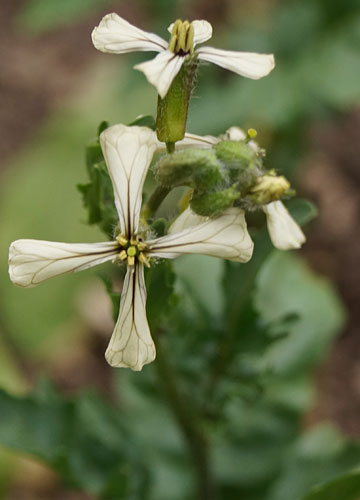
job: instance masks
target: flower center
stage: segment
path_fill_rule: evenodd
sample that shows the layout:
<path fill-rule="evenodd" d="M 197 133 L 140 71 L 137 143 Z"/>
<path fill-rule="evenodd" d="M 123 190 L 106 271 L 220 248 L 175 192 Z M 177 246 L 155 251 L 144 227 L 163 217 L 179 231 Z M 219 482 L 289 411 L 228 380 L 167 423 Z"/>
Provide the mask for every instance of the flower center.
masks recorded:
<path fill-rule="evenodd" d="M 127 266 L 134 266 L 137 259 L 148 267 L 150 267 L 150 263 L 148 258 L 146 256 L 147 246 L 139 235 L 135 235 L 130 238 L 130 240 L 125 236 L 121 234 L 116 237 L 116 239 L 120 246 L 120 250 L 117 258 L 121 261 L 127 261 Z"/>
<path fill-rule="evenodd" d="M 191 22 L 190 24 L 187 20 L 185 21 L 177 20 L 173 25 L 172 31 L 169 43 L 168 50 L 178 55 L 184 56 L 188 54 L 192 54 L 194 47 L 194 29 Z"/>

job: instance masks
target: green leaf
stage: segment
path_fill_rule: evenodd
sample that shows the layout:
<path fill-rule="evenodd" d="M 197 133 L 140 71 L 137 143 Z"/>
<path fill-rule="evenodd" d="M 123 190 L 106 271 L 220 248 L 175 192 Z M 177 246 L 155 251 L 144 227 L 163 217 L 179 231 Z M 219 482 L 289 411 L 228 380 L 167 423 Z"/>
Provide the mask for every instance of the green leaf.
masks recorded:
<path fill-rule="evenodd" d="M 89 143 L 86 150 L 86 158 L 87 170 L 91 181 L 87 184 L 78 185 L 78 190 L 82 193 L 84 205 L 88 211 L 88 220 L 89 224 L 97 224 L 100 228 L 109 238 L 113 238 L 114 229 L 118 221 L 118 217 L 114 202 L 114 197 L 112 184 L 105 164 L 99 141 L 96 139 Z M 99 128 L 103 126 L 107 122 L 102 122 Z"/>
<path fill-rule="evenodd" d="M 318 211 L 315 205 L 310 201 L 305 199 L 301 199 L 297 198 L 292 200 L 288 203 L 286 205 L 291 214 L 298 223 L 302 226 L 306 224 L 318 216 Z"/>
<path fill-rule="evenodd" d="M 128 431 L 120 413 L 115 411 L 96 395 L 81 395 L 74 399 L 61 397 L 48 383 L 30 396 L 16 397 L 0 390 L 0 444 L 16 451 L 29 454 L 43 461 L 51 467 L 60 475 L 64 482 L 105 500 L 137 498 L 147 498 L 147 488 L 148 478 L 134 439 L 129 437 Z"/>
<path fill-rule="evenodd" d="M 358 500 L 360 497 L 360 470 L 356 469 L 335 479 L 332 481 L 323 485 L 317 486 L 311 490 L 309 494 L 308 494 L 300 500 Z"/>
<path fill-rule="evenodd" d="M 274 251 L 263 266 L 257 278 L 255 296 L 255 305 L 262 318 L 267 322 L 272 322 L 291 313 L 297 314 L 299 319 L 290 326 L 289 335 L 271 346 L 263 362 L 280 374 L 293 373 L 311 366 L 322 359 L 332 340 L 344 323 L 344 309 L 331 284 L 325 279 L 312 272 L 300 258 L 293 253 L 288 252 Z"/>

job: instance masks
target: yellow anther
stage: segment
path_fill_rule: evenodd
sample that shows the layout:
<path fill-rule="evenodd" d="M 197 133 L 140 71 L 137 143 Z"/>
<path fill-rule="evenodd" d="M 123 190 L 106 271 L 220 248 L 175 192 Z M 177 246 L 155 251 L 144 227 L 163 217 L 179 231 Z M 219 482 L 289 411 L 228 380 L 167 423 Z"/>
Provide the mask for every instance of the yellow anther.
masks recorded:
<path fill-rule="evenodd" d="M 185 52 L 186 50 L 187 27 L 187 26 L 184 21 L 184 23 L 181 26 L 177 38 L 176 49 L 175 49 L 177 54 L 178 53 L 181 51 Z"/>
<path fill-rule="evenodd" d="M 121 234 L 119 234 L 116 238 L 117 242 L 123 247 L 125 247 L 128 243 L 128 239 L 124 236 Z"/>
<path fill-rule="evenodd" d="M 142 242 L 139 242 L 137 245 L 138 250 L 141 252 L 147 249 L 147 247 L 146 243 Z"/>
<path fill-rule="evenodd" d="M 191 23 L 187 31 L 186 46 L 186 52 L 190 52 L 192 55 L 194 48 L 194 29 L 192 23 Z"/>
<path fill-rule="evenodd" d="M 135 257 L 133 256 L 128 256 L 127 258 L 127 262 L 128 266 L 134 266 L 135 262 Z"/>
<path fill-rule="evenodd" d="M 140 252 L 138 257 L 139 261 L 149 268 L 150 267 L 150 263 L 149 259 L 144 255 L 146 254 L 141 253 Z"/>
<path fill-rule="evenodd" d="M 175 21 L 173 25 L 171 36 L 168 47 L 168 50 L 172 52 L 176 52 L 176 47 L 179 31 L 182 24 L 182 21 L 179 19 Z"/>
<path fill-rule="evenodd" d="M 193 51 L 194 29 L 192 25 L 189 21 L 182 21 L 178 19 L 174 22 L 169 43 L 168 50 L 177 54 L 181 52 L 186 53 Z"/>
<path fill-rule="evenodd" d="M 119 254 L 118 256 L 120 260 L 125 261 L 127 258 L 127 254 L 126 250 L 122 250 Z"/>
<path fill-rule="evenodd" d="M 248 137 L 251 139 L 252 139 L 256 138 L 257 134 L 258 134 L 256 130 L 257 129 L 251 128 L 249 128 L 247 132 Z"/>

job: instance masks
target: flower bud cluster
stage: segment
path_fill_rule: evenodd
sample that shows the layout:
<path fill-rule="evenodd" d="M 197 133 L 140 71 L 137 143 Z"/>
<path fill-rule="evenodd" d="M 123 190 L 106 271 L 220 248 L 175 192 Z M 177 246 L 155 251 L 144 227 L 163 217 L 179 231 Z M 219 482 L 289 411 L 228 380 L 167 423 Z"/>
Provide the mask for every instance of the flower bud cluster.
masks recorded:
<path fill-rule="evenodd" d="M 250 137 L 244 136 L 243 140 L 222 140 L 214 144 L 211 149 L 197 149 L 193 148 L 180 150 L 172 154 L 162 156 L 154 166 L 153 170 L 157 183 L 170 189 L 179 186 L 188 186 L 192 191 L 189 203 L 192 210 L 199 215 L 206 216 L 215 216 L 234 205 L 249 210 L 255 210 L 270 202 L 292 195 L 289 182 L 282 176 L 277 176 L 274 171 L 266 171 L 263 162 L 265 151 L 254 145 L 253 141 L 249 142 Z"/>

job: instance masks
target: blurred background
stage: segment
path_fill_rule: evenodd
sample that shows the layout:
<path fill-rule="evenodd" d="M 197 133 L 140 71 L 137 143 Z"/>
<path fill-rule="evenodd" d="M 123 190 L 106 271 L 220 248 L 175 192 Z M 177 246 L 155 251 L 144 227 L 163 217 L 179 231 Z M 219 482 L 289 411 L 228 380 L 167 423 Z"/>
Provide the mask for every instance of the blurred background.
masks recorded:
<path fill-rule="evenodd" d="M 104 395 L 111 392 L 111 369 L 104 363 L 103 354 L 112 326 L 111 307 L 101 282 L 92 271 L 57 279 L 32 290 L 20 290 L 11 285 L 7 273 L 7 253 L 10 242 L 21 237 L 72 242 L 103 241 L 98 228 L 86 226 L 86 216 L 76 185 L 87 181 L 84 163 L 84 146 L 95 134 L 100 121 L 129 123 L 139 114 L 156 114 L 156 93 L 141 73 L 132 70 L 133 65 L 151 56 L 143 53 L 115 56 L 98 53 L 91 43 L 90 32 L 105 14 L 114 11 L 132 23 L 167 39 L 167 26 L 175 19 L 206 19 L 213 24 L 214 36 L 208 44 L 219 48 L 275 53 L 276 67 L 269 77 L 256 82 L 240 78 L 214 66 L 202 65 L 190 109 L 188 130 L 195 133 L 220 134 L 232 125 L 257 128 L 260 144 L 267 149 L 267 165 L 290 177 L 300 196 L 312 199 L 320 215 L 306 227 L 308 241 L 301 253 L 313 271 L 331 281 L 336 313 L 336 327 L 322 347 L 313 382 L 314 396 L 302 422 L 303 426 L 311 428 L 319 422 L 330 421 L 346 435 L 360 438 L 360 308 L 360 227 L 360 9 L 357 0 L 315 0 L 149 0 L 118 1 L 96 0 L 1 0 L 0 141 L 0 386 L 14 394 L 24 394 L 43 373 L 47 373 L 61 391 L 71 394 L 83 388 L 98 388 Z M 9 500 L 85 500 L 91 497 L 62 486 L 57 475 L 38 463 L 2 449 L 0 453 L 0 481 L 2 498 Z"/>

